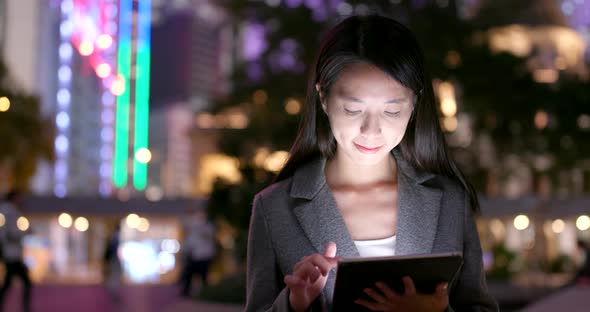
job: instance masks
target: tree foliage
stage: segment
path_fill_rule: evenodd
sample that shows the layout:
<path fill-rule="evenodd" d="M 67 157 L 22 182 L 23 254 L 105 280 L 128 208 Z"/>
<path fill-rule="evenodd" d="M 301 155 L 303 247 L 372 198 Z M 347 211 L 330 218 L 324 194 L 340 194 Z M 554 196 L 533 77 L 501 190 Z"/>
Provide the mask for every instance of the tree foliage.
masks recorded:
<path fill-rule="evenodd" d="M 11 102 L 8 110 L 0 113 L 0 167 L 7 171 L 12 180 L 8 184 L 23 190 L 28 189 L 30 179 L 34 175 L 39 158 L 51 161 L 55 158 L 53 145 L 54 131 L 52 120 L 44 119 L 41 114 L 39 98 L 20 89 L 11 79 L 6 65 L 0 59 L 0 97 L 6 97 Z"/>

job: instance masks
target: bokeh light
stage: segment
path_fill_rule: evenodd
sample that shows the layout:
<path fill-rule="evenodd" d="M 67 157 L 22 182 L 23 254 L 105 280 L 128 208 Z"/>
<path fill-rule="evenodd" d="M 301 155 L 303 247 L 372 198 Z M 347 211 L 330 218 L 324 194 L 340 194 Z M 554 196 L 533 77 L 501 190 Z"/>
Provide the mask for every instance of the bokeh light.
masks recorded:
<path fill-rule="evenodd" d="M 520 215 L 516 216 L 513 223 L 515 228 L 518 230 L 524 230 L 529 227 L 530 222 L 528 217 L 524 215 Z"/>

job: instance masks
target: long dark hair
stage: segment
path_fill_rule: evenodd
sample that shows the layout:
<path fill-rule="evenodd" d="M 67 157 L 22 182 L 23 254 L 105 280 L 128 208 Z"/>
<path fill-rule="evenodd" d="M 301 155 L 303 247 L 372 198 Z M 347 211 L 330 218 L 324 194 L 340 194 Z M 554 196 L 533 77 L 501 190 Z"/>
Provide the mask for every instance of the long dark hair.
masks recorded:
<path fill-rule="evenodd" d="M 458 181 L 469 194 L 472 208 L 477 211 L 479 205 L 474 188 L 465 178 L 449 155 L 443 133 L 440 127 L 431 80 L 424 68 L 424 58 L 420 47 L 416 39 L 409 29 L 395 20 L 383 16 L 372 15 L 347 17 L 330 31 L 322 44 L 308 81 L 306 101 L 298 131 L 287 162 L 274 181 L 280 181 L 292 176 L 295 170 L 304 163 L 317 156 L 331 158 L 336 152 L 336 142 L 331 130 L 328 118 L 321 108 L 320 96 L 314 85 L 319 84 L 322 95 L 327 98 L 339 74 L 344 68 L 353 63 L 362 62 L 376 66 L 392 77 L 416 95 L 415 105 L 404 136 L 400 144 L 402 154 L 405 160 L 419 170 L 449 177 Z"/>

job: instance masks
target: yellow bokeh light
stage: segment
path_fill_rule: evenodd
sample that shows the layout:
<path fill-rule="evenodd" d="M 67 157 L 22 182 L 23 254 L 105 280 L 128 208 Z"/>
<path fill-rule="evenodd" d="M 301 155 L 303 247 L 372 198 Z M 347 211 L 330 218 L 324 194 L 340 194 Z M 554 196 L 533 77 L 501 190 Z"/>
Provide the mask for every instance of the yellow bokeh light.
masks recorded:
<path fill-rule="evenodd" d="M 247 115 L 245 113 L 241 112 L 234 112 L 227 115 L 227 119 L 226 122 L 228 127 L 234 129 L 243 129 L 247 127 L 249 123 L 249 119 Z"/>
<path fill-rule="evenodd" d="M 586 215 L 582 215 L 578 217 L 576 221 L 576 226 L 581 232 L 590 228 L 590 217 L 589 217 Z"/>
<path fill-rule="evenodd" d="M 112 45 L 113 41 L 113 37 L 107 34 L 103 34 L 99 36 L 96 41 L 97 46 L 101 49 L 106 49 L 108 48 Z"/>
<path fill-rule="evenodd" d="M 298 114 L 301 110 L 301 103 L 297 100 L 293 98 L 289 98 L 286 102 L 285 107 L 285 111 L 289 114 L 293 115 Z"/>
<path fill-rule="evenodd" d="M 489 226 L 492 233 L 496 239 L 501 240 L 505 235 L 505 227 L 501 220 L 495 218 L 490 221 L 490 222 Z"/>
<path fill-rule="evenodd" d="M 4 226 L 5 224 L 5 218 L 4 214 L 0 213 L 0 227 Z"/>
<path fill-rule="evenodd" d="M 442 112 L 444 116 L 449 117 L 453 116 L 456 114 L 457 110 L 457 106 L 455 100 L 451 98 L 444 98 L 441 102 L 441 112 Z"/>
<path fill-rule="evenodd" d="M 240 162 L 237 158 L 222 154 L 213 153 L 213 154 L 202 155 L 200 160 L 199 171 L 198 189 L 201 194 L 208 194 L 211 192 L 216 179 L 221 179 L 227 183 L 236 184 L 242 181 L 242 175 L 239 169 L 240 167 Z"/>
<path fill-rule="evenodd" d="M 75 229 L 81 232 L 85 232 L 89 227 L 89 220 L 83 217 L 79 217 L 75 219 L 74 225 Z"/>
<path fill-rule="evenodd" d="M 26 231 L 28 230 L 30 225 L 28 219 L 22 216 L 17 219 L 17 225 L 18 229 L 22 231 Z"/>
<path fill-rule="evenodd" d="M 254 92 L 253 97 L 253 102 L 257 105 L 263 105 L 267 102 L 268 98 L 266 91 L 262 90 L 258 90 Z"/>
<path fill-rule="evenodd" d="M 543 129 L 547 127 L 549 121 L 549 117 L 547 113 L 543 111 L 537 111 L 534 118 L 534 123 L 536 128 L 539 129 Z"/>
<path fill-rule="evenodd" d="M 455 97 L 454 86 L 449 82 L 441 82 L 438 86 L 438 93 L 440 98 L 443 99 L 454 99 Z"/>
<path fill-rule="evenodd" d="M 109 76 L 111 73 L 111 67 L 109 64 L 105 63 L 102 63 L 97 66 L 96 71 L 97 76 L 101 78 L 105 78 Z"/>
<path fill-rule="evenodd" d="M 553 232 L 558 234 L 563 232 L 563 231 L 565 228 L 565 223 L 564 221 L 560 219 L 557 219 L 552 222 L 551 227 Z"/>
<path fill-rule="evenodd" d="M 149 230 L 150 226 L 149 220 L 143 217 L 139 219 L 139 223 L 137 229 L 142 232 L 145 232 Z"/>
<path fill-rule="evenodd" d="M 81 55 L 86 56 L 88 56 L 92 54 L 94 50 L 94 47 L 92 43 L 87 41 L 83 41 L 78 47 L 78 49 Z"/>
<path fill-rule="evenodd" d="M 63 227 L 66 228 L 68 228 L 72 226 L 72 218 L 69 214 L 65 213 L 61 213 L 58 218 L 58 224 Z"/>
<path fill-rule="evenodd" d="M 151 152 L 146 148 L 141 148 L 136 151 L 135 156 L 136 160 L 141 163 L 147 163 L 151 160 L 152 156 Z"/>
<path fill-rule="evenodd" d="M 289 154 L 287 151 L 276 151 L 271 154 L 265 159 L 263 167 L 267 170 L 273 172 L 278 172 L 282 169 L 288 158 Z"/>
<path fill-rule="evenodd" d="M 448 132 L 452 132 L 456 130 L 458 125 L 458 122 L 456 117 L 455 116 L 451 116 L 449 117 L 444 117 L 442 121 L 444 130 Z"/>
<path fill-rule="evenodd" d="M 528 217 L 524 215 L 519 215 L 517 216 L 516 216 L 513 223 L 514 223 L 514 227 L 518 230 L 524 230 L 529 227 L 530 222 Z"/>
<path fill-rule="evenodd" d="M 132 213 L 127 216 L 126 221 L 127 226 L 134 229 L 138 228 L 140 224 L 140 218 L 137 214 L 133 213 Z"/>
<path fill-rule="evenodd" d="M 110 90 L 113 95 L 118 96 L 124 93 L 125 91 L 126 86 L 125 85 L 125 80 L 123 76 L 119 75 L 112 83 L 110 87 Z"/>
<path fill-rule="evenodd" d="M 5 112 L 9 110 L 10 106 L 10 100 L 6 97 L 2 96 L 4 97 L 0 97 L 0 112 Z"/>
<path fill-rule="evenodd" d="M 260 147 L 262 148 L 258 148 L 255 153 L 253 159 L 254 164 L 258 167 L 263 167 L 266 159 L 270 154 L 270 150 L 269 149 L 265 147 Z"/>

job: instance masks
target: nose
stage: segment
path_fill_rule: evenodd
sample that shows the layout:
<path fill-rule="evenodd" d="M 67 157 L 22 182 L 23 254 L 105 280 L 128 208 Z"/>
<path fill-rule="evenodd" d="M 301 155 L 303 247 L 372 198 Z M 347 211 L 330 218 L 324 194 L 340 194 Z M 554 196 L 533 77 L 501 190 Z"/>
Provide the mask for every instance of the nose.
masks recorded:
<path fill-rule="evenodd" d="M 380 120 L 379 116 L 375 116 L 374 114 L 367 114 L 363 120 L 363 122 L 361 126 L 361 133 L 367 136 L 371 136 L 380 135 L 382 131 L 381 129 Z"/>

